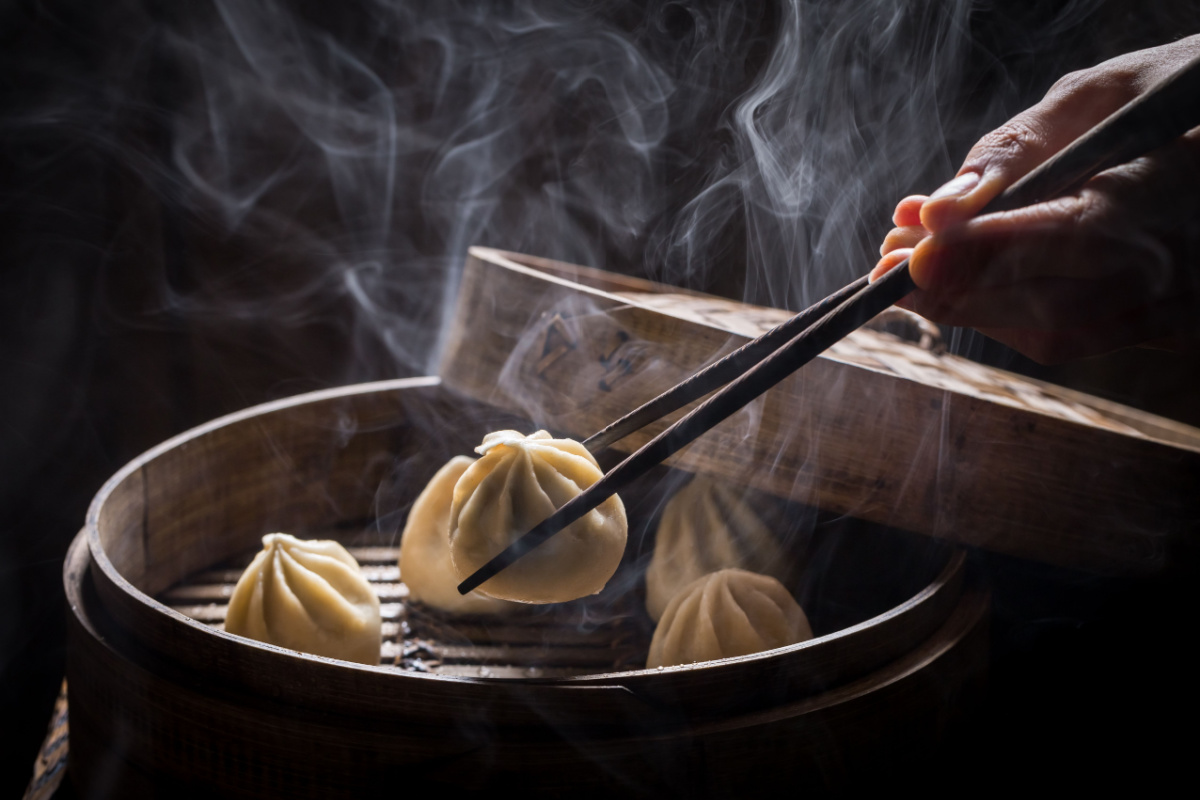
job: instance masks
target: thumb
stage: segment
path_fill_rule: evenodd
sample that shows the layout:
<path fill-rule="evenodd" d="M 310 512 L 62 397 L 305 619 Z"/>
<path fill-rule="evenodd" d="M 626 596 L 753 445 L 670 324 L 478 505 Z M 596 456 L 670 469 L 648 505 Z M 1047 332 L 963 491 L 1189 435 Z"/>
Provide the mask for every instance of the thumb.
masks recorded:
<path fill-rule="evenodd" d="M 1008 187 L 1118 109 L 1137 94 L 1135 89 L 1121 82 L 1108 79 L 1101 68 L 1065 76 L 1052 87 L 1044 99 L 983 137 L 971 149 L 956 177 L 932 193 L 920 210 L 921 224 L 935 234 L 979 214 L 989 202 Z"/>

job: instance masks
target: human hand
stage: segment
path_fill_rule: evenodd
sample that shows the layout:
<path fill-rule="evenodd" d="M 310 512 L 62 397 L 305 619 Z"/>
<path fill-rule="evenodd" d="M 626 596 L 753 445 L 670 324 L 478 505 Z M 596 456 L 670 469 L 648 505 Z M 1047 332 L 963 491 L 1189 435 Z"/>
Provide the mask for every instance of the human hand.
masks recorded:
<path fill-rule="evenodd" d="M 992 198 L 1101 120 L 1200 53 L 1200 35 L 1176 43 L 1123 56 L 1058 80 L 1042 101 L 982 138 L 971 150 L 955 178 L 932 195 L 907 197 L 898 205 L 872 280 L 909 257 L 911 274 L 919 289 L 899 304 L 941 323 L 972 326 L 1043 363 L 1091 355 L 1153 339 L 1195 337 L 1200 325 L 1200 128 L 1169 145 L 1097 176 L 1074 194 L 1021 209 L 974 217 Z"/>

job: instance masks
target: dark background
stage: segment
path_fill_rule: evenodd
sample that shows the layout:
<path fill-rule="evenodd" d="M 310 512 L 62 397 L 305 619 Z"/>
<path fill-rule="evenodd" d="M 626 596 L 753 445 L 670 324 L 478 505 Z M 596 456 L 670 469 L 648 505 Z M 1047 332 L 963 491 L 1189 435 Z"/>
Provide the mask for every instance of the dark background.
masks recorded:
<path fill-rule="evenodd" d="M 277 4 L 313 42 L 355 55 L 404 106 L 387 165 L 395 187 L 383 213 L 345 198 L 346 185 L 369 197 L 381 178 L 373 161 L 351 185 L 325 155 L 322 136 L 269 102 L 275 90 L 244 64 L 215 5 L 131 0 L 96 3 L 0 1 L 0 682 L 0 719 L 9 735 L 0 753 L 0 796 L 15 796 L 25 785 L 63 672 L 62 558 L 95 490 L 126 460 L 177 432 L 250 404 L 331 385 L 428 372 L 434 360 L 440 299 L 466 244 L 485 244 L 581 262 L 762 302 L 799 305 L 867 270 L 895 199 L 944 181 L 977 136 L 1037 100 L 1058 75 L 1117 54 L 1200 31 L 1197 4 L 1177 2 L 799 2 L 805 41 L 808 105 L 766 104 L 762 116 L 785 141 L 788 128 L 827 136 L 818 147 L 829 165 L 824 201 L 759 225 L 752 179 L 710 211 L 701 255 L 687 251 L 681 231 L 703 190 L 745 173 L 749 156 L 730 116 L 767 70 L 789 14 L 775 3 L 610 2 L 557 4 L 565 38 L 590 29 L 633 47 L 669 86 L 659 139 L 644 170 L 623 186 L 605 185 L 605 167 L 628 156 L 612 137 L 611 85 L 545 78 L 570 51 L 512 31 L 465 43 L 503 63 L 510 52 L 525 66 L 502 83 L 516 148 L 487 195 L 489 216 L 474 226 L 459 226 L 466 183 L 439 178 L 479 96 L 468 68 L 445 74 L 446 52 L 409 33 L 420 19 L 445 17 L 448 29 L 485 31 L 515 17 L 512 5 L 496 5 L 497 25 L 472 5 L 411 3 L 391 17 L 371 2 Z M 1188 568 L 1149 585 L 1117 582 L 976 554 L 996 589 L 993 696 L 967 736 L 947 747 L 958 768 L 1013 787 L 1049 769 L 1061 781 L 1177 775 L 1186 753 L 1167 725 L 1194 707 L 1184 644 L 1195 603 Z M 976 335 L 960 331 L 949 338 L 958 352 L 1200 424 L 1196 357 L 1136 350 L 1059 368 L 1041 368 Z M 838 110 L 856 118 L 859 156 L 838 160 Z M 852 226 L 834 201 L 858 186 Z M 347 90 L 347 107 L 361 112 L 377 94 Z M 890 69 L 887 50 L 908 52 L 910 73 Z M 369 145 L 374 127 L 338 134 Z M 851 165 L 873 166 L 860 187 Z M 880 97 L 861 93 L 873 81 L 885 83 Z M 318 58 L 311 70 L 341 68 Z"/>

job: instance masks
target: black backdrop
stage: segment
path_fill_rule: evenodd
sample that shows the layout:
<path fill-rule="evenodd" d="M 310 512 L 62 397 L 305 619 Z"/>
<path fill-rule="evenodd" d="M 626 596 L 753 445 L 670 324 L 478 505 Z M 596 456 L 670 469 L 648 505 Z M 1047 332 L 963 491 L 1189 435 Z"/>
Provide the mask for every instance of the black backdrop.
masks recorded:
<path fill-rule="evenodd" d="M 321 160 L 302 126 L 253 128 L 224 169 L 252 172 L 276 158 L 282 166 L 242 216 L 229 210 L 235 187 L 217 200 L 196 191 L 197 177 L 187 174 L 190 113 L 230 89 L 205 72 L 221 41 L 206 34 L 228 23 L 209 4 L 122 0 L 100 3 L 10 0 L 0 5 L 0 482 L 0 718 L 9 734 L 0 753 L 0 796 L 15 796 L 24 786 L 63 672 L 62 557 L 100 483 L 133 455 L 177 432 L 238 407 L 323 386 L 424 372 L 441 271 L 461 246 L 433 209 L 440 196 L 402 190 L 425 182 L 441 145 L 402 147 L 392 162 L 398 187 L 389 219 L 404 238 L 395 247 L 396 276 L 373 286 L 384 316 L 370 315 L 328 264 L 389 258 L 353 232 L 357 217 L 337 195 L 336 176 L 307 162 Z M 969 735 L 951 746 L 963 767 L 984 780 L 1013 786 L 1055 767 L 1060 779 L 1123 777 L 1168 771 L 1183 752 L 1162 726 L 1196 703 L 1184 692 L 1183 652 L 1171 639 L 1195 602 L 1185 583 L 1122 585 L 977 554 L 997 589 L 993 699 Z M 673 277 L 709 291 L 762 298 L 745 213 L 723 217 L 705 263 L 677 266 L 678 252 L 662 244 L 720 165 L 739 158 L 725 121 L 766 69 L 786 15 L 773 3 L 716 4 L 615 1 L 568 5 L 575 20 L 594 18 L 596 29 L 624 36 L 674 86 L 644 208 L 632 226 L 582 202 L 565 204 L 575 243 L 504 212 L 477 230 L 483 242 L 659 278 Z M 945 14 L 956 14 L 964 45 L 935 107 L 939 116 L 928 157 L 859 210 L 857 247 L 872 248 L 901 192 L 931 189 L 982 131 L 1033 102 L 1064 71 L 1200 30 L 1195 3 L 1055 2 L 863 3 L 900 12 L 909 40 L 933 36 Z M 1054 370 L 1039 368 L 976 335 L 953 335 L 956 349 L 976 358 L 1082 387 L 1198 423 L 1196 360 L 1161 354 L 1130 353 Z M 321 32 L 397 86 L 414 85 L 410 113 L 424 120 L 445 88 L 432 79 L 438 62 L 419 48 L 392 47 L 373 3 L 285 3 L 308 30 Z M 590 156 L 586 144 L 605 123 L 579 104 L 530 105 L 538 123 L 499 194 L 515 208 Z M 836 287 L 848 274 L 814 276 L 790 302 Z M 800 2 L 813 19 L 832 12 L 830 3 Z M 514 88 L 517 98 L 549 91 L 535 83 Z M 437 137 L 435 122 L 416 132 Z M 825 42 L 837 31 L 826 18 Z"/>

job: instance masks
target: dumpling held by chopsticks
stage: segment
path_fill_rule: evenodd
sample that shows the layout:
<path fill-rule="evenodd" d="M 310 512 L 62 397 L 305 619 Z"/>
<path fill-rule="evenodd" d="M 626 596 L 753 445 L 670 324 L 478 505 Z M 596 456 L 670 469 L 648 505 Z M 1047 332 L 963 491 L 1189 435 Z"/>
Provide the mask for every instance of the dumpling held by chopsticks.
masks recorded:
<path fill-rule="evenodd" d="M 415 501 L 402 534 L 399 563 L 402 579 L 409 589 L 411 598 L 434 608 L 453 613 L 487 615 L 504 613 L 521 607 L 473 592 L 463 596 L 456 590 L 459 580 L 450 561 L 448 529 L 454 486 L 475 460 L 466 456 L 457 456 L 441 467 Z"/>
<path fill-rule="evenodd" d="M 513 430 L 489 433 L 476 450 L 482 457 L 468 468 L 455 486 L 449 526 L 450 552 L 456 574 L 463 580 L 525 533 L 601 478 L 603 474 L 594 458 L 580 443 L 569 439 L 556 439 L 544 430 L 526 436 Z M 628 528 L 624 505 L 615 494 L 577 521 L 537 547 L 482 584 L 477 591 L 489 596 L 526 603 L 564 602 L 599 592 L 616 570 L 624 550 Z"/>

